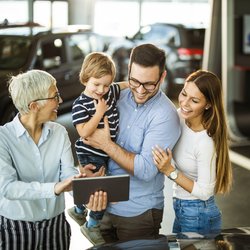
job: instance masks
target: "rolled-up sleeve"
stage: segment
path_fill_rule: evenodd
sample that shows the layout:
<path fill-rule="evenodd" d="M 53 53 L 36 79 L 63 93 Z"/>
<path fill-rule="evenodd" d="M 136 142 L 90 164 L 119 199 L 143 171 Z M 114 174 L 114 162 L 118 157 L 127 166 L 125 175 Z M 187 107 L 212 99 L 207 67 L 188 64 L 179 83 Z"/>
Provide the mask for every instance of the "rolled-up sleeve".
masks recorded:
<path fill-rule="evenodd" d="M 168 148 L 172 149 L 178 139 L 180 135 L 180 128 L 179 119 L 177 113 L 173 110 L 169 110 L 168 115 L 164 116 L 165 112 L 163 113 L 160 112 L 151 117 L 151 121 L 146 128 L 143 134 L 144 138 L 141 138 L 142 144 L 141 151 L 135 156 L 134 163 L 134 175 L 139 179 L 146 181 L 150 181 L 155 177 L 158 172 L 158 170 L 153 162 L 152 149 L 153 146 L 158 145 L 165 149 Z"/>

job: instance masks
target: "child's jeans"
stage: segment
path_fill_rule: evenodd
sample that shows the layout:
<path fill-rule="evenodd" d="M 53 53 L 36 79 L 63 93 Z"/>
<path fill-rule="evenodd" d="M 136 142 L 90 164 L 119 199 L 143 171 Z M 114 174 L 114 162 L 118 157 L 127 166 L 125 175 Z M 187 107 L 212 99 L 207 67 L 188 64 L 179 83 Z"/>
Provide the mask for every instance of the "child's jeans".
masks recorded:
<path fill-rule="evenodd" d="M 92 164 L 97 167 L 95 168 L 97 169 L 93 170 L 94 173 L 98 171 L 103 165 L 105 169 L 105 171 L 107 171 L 108 157 L 105 157 L 92 154 L 81 154 L 83 155 L 78 155 L 78 160 L 81 166 L 83 167 L 88 164 Z M 90 211 L 89 216 L 94 219 L 97 220 L 101 220 L 104 214 L 104 211 Z M 81 206 L 81 205 L 77 207 L 84 210 L 84 206 Z"/>
<path fill-rule="evenodd" d="M 83 167 L 88 164 L 92 164 L 97 167 L 95 168 L 97 169 L 93 170 L 94 173 L 98 171 L 103 165 L 105 169 L 107 172 L 108 157 L 105 157 L 92 154 L 78 154 L 77 157 L 79 162 Z"/>

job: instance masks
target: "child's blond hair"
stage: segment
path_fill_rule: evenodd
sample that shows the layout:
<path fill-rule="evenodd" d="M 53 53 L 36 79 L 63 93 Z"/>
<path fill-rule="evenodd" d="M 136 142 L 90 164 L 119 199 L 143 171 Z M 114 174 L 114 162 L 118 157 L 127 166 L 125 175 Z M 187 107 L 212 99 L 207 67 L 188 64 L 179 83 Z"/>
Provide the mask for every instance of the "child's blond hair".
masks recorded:
<path fill-rule="evenodd" d="M 80 81 L 83 85 L 85 85 L 91 77 L 97 78 L 98 79 L 102 77 L 107 75 L 111 75 L 112 79 L 112 83 L 114 79 L 116 72 L 115 65 L 111 57 L 108 55 L 102 52 L 94 52 L 89 54 L 88 54 L 85 58 L 82 65 L 81 70 L 79 75 Z"/>

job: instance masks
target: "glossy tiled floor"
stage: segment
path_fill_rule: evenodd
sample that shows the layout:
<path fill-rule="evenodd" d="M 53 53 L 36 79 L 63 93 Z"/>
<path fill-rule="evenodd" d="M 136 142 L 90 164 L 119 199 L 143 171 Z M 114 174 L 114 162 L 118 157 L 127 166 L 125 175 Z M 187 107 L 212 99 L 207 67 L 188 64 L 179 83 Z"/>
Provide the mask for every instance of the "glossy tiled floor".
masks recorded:
<path fill-rule="evenodd" d="M 71 226 L 72 235 L 71 240 L 70 250 L 83 250 L 88 248 L 92 246 L 92 244 L 86 239 L 84 235 L 81 234 L 79 225 L 73 220 L 68 215 L 66 211 L 65 215 L 66 214 L 67 219 Z M 70 194 L 66 194 L 66 210 L 74 205 L 73 202 L 72 196 Z"/>

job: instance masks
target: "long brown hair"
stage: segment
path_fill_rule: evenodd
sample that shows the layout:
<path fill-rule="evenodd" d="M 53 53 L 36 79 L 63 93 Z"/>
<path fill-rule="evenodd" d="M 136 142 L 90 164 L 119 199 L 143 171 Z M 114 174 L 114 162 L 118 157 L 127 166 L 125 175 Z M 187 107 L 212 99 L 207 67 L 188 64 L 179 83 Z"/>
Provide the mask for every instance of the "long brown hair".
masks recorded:
<path fill-rule="evenodd" d="M 226 193 L 230 191 L 232 184 L 232 170 L 231 163 L 229 158 L 228 135 L 227 123 L 226 121 L 224 107 L 222 97 L 222 87 L 220 79 L 213 73 L 208 71 L 202 70 L 198 70 L 190 75 L 186 80 L 186 82 L 192 82 L 196 84 L 196 85 L 203 94 L 208 102 L 211 106 L 210 108 L 205 110 L 203 114 L 203 120 L 202 118 L 203 125 L 207 131 L 208 136 L 209 136 L 213 139 L 215 147 L 216 159 L 216 178 L 215 193 Z"/>

